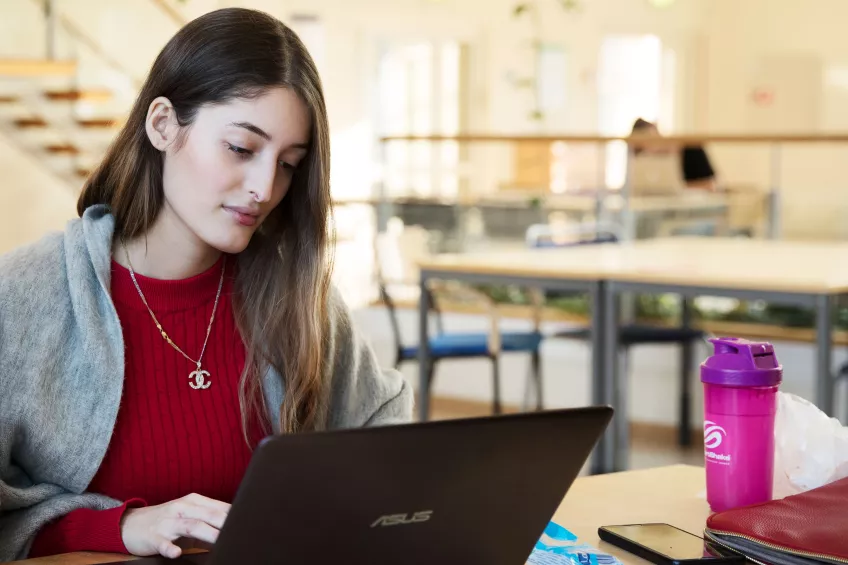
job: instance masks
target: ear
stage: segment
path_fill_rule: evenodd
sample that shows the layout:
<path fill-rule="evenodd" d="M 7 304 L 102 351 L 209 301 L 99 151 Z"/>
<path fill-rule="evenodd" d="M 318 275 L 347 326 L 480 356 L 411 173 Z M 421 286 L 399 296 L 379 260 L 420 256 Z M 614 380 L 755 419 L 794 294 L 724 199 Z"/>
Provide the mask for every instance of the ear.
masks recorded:
<path fill-rule="evenodd" d="M 160 151 L 165 151 L 176 141 L 179 128 L 175 110 L 169 99 L 165 97 L 158 97 L 153 100 L 149 106 L 145 124 L 146 132 L 151 143 L 154 147 Z"/>

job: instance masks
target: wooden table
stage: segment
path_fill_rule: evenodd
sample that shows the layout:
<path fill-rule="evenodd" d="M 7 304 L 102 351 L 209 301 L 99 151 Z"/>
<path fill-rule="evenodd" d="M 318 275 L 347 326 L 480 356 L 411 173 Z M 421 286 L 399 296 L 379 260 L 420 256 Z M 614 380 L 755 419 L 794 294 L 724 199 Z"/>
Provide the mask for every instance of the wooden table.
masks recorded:
<path fill-rule="evenodd" d="M 600 526 L 648 523 L 668 523 L 697 535 L 702 535 L 710 509 L 703 495 L 705 491 L 705 470 L 701 467 L 679 465 L 667 467 L 591 476 L 578 479 L 568 493 L 553 520 L 577 535 L 582 543 L 587 543 L 617 557 L 627 565 L 643 565 L 647 562 L 598 539 L 597 530 Z"/>
<path fill-rule="evenodd" d="M 579 536 L 581 541 L 590 544 L 618 557 L 627 565 L 642 565 L 648 563 L 601 541 L 597 537 L 598 526 L 607 525 L 660 522 L 669 523 L 696 534 L 702 533 L 709 510 L 705 500 L 698 495 L 705 489 L 705 477 L 703 468 L 687 466 L 673 466 L 662 468 L 593 476 L 577 479 L 554 516 L 554 520 Z M 116 560 L 116 556 L 87 553 L 78 553 L 19 562 L 31 565 L 86 565 L 102 563 Z"/>
<path fill-rule="evenodd" d="M 619 295 L 624 292 L 660 294 L 675 293 L 684 297 L 683 326 L 688 325 L 691 315 L 687 300 L 699 296 L 720 296 L 810 307 L 816 310 L 816 386 L 815 403 L 831 416 L 834 412 L 832 362 L 832 313 L 837 300 L 848 291 L 848 244 L 825 242 L 790 242 L 767 240 L 679 237 L 599 245 L 588 245 L 556 249 L 446 255 L 438 256 L 421 264 L 421 285 L 434 278 L 447 278 L 487 284 L 516 284 L 547 289 L 583 289 L 592 295 L 593 404 L 611 404 L 617 410 L 614 422 L 594 454 L 593 472 L 624 470 L 628 449 L 625 382 L 617 373 Z M 429 352 L 423 345 L 420 349 L 422 385 L 426 385 Z M 426 346 L 427 316 L 420 315 L 419 343 Z M 428 407 L 425 399 L 419 406 L 422 418 L 427 416 Z M 421 303 L 419 313 L 426 312 L 426 297 Z"/>
<path fill-rule="evenodd" d="M 120 561 L 130 562 L 137 560 L 137 558 L 125 555 L 88 552 L 73 553 L 12 562 L 19 565 L 98 565 Z M 183 552 L 186 554 L 197 553 L 201 551 L 191 550 Z"/>

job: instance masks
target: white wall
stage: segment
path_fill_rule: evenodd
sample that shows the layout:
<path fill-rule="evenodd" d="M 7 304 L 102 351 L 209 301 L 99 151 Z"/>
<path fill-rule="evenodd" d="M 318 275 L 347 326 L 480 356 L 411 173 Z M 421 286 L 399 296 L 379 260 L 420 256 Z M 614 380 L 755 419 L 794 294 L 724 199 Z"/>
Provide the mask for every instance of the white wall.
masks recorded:
<path fill-rule="evenodd" d="M 848 132 L 848 83 L 845 78 L 848 67 L 848 48 L 841 25 L 848 15 L 848 4 L 839 0 L 786 0 L 779 2 L 772 0 L 714 0 L 709 13 L 708 84 L 705 127 L 714 132 L 748 132 L 754 127 L 763 132 L 796 130 Z M 848 196 L 842 164 L 848 154 L 848 144 L 826 145 L 811 147 L 788 146 L 782 152 L 781 183 L 784 187 L 785 235 L 789 237 L 848 237 L 844 219 L 848 213 Z M 724 176 L 767 186 L 769 177 L 769 147 L 753 149 L 718 145 L 711 148 Z M 763 111 L 752 102 L 752 90 L 756 87 L 774 88 L 775 110 L 766 121 L 758 117 Z M 767 79 L 759 74 L 768 58 L 779 58 L 787 62 Z M 792 72 L 798 58 L 809 60 L 808 73 Z M 820 68 L 818 81 L 812 74 L 816 65 Z"/>
<path fill-rule="evenodd" d="M 34 241 L 50 231 L 62 230 L 69 219 L 76 217 L 76 195 L 63 183 L 42 169 L 6 137 L 0 134 L 0 205 L 0 253 L 4 253 L 21 245 Z"/>
<path fill-rule="evenodd" d="M 29 1 L 7 2 L 0 7 L 0 56 L 12 58 L 33 57 L 43 57 L 47 56 L 46 47 L 46 28 L 43 24 L 43 19 L 37 2 Z"/>

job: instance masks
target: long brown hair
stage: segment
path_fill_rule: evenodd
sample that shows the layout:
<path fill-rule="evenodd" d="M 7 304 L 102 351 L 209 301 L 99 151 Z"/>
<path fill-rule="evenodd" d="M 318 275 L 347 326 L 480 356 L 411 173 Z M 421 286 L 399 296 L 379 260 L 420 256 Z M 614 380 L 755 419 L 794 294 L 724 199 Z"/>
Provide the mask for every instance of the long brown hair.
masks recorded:
<path fill-rule="evenodd" d="M 331 265 L 329 165 L 329 134 L 325 103 L 317 68 L 298 36 L 274 17 L 252 10 L 232 8 L 213 11 L 187 24 L 166 45 L 156 59 L 125 124 L 99 166 L 85 184 L 77 206 L 80 215 L 91 205 L 108 204 L 116 221 L 116 236 L 130 239 L 144 234 L 153 224 L 163 205 L 163 155 L 150 144 L 144 127 L 148 108 L 155 97 L 166 96 L 174 107 L 180 126 L 190 126 L 200 106 L 225 103 L 236 98 L 257 96 L 269 87 L 288 87 L 304 101 L 311 114 L 311 137 L 309 151 L 294 175 L 287 195 L 254 235 L 245 251 L 239 254 L 234 297 L 235 319 L 247 348 L 247 361 L 239 390 L 243 423 L 263 413 L 262 375 L 270 365 L 283 377 L 284 398 L 280 411 L 280 431 L 291 432 L 322 429 L 326 419 L 328 388 L 322 373 Z"/>

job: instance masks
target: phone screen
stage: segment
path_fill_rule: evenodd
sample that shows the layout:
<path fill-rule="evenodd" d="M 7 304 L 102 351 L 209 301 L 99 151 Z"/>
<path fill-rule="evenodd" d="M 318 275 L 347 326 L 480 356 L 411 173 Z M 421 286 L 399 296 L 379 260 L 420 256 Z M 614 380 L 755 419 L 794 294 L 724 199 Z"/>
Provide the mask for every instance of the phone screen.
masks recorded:
<path fill-rule="evenodd" d="M 608 526 L 604 529 L 664 556 L 672 560 L 691 560 L 715 557 L 705 545 L 704 539 L 695 535 L 666 524 L 642 524 L 643 525 Z"/>

